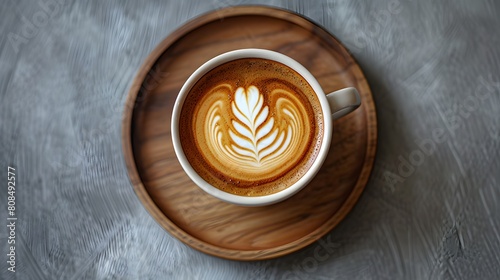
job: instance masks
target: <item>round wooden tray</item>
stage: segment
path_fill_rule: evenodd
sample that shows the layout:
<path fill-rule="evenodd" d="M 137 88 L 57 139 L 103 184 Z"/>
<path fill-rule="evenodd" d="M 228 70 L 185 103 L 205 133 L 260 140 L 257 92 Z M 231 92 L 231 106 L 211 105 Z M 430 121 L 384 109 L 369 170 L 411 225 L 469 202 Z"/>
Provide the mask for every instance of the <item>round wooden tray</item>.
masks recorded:
<path fill-rule="evenodd" d="M 123 122 L 123 142 L 124 156 L 131 181 L 140 200 L 158 223 L 174 236 L 195 249 L 219 257 L 238 260 L 261 260 L 285 255 L 313 243 L 334 228 L 352 208 L 363 191 L 372 169 L 375 154 L 377 133 L 375 108 L 369 87 L 360 68 L 346 49 L 331 35 L 319 26 L 292 12 L 268 7 L 251 6 L 247 7 L 232 7 L 205 14 L 191 21 L 172 33 L 151 53 L 140 70 L 128 94 Z M 362 96 L 362 106 L 353 113 L 334 122 L 334 133 L 332 147 L 324 165 L 313 181 L 295 196 L 283 202 L 270 206 L 251 208 L 232 205 L 213 198 L 194 185 L 183 171 L 175 156 L 171 141 L 170 124 L 173 105 L 180 88 L 192 72 L 209 59 L 219 54 L 241 48 L 260 48 L 274 50 L 292 57 L 306 67 L 318 80 L 326 93 L 349 86 L 355 86 Z"/>

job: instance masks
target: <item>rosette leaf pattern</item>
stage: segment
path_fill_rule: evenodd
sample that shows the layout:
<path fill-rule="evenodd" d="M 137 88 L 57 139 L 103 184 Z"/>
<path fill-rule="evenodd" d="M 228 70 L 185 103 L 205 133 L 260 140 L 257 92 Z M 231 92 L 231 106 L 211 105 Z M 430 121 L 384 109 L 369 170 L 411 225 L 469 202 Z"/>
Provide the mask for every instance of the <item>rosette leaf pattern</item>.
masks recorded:
<path fill-rule="evenodd" d="M 236 118 L 232 122 L 232 129 L 228 132 L 232 140 L 231 149 L 233 153 L 239 157 L 252 161 L 258 166 L 265 161 L 266 157 L 273 158 L 281 148 L 286 148 L 282 144 L 290 141 L 290 133 L 281 132 L 274 126 L 275 122 L 274 118 L 269 116 L 269 107 L 264 105 L 264 97 L 255 86 L 250 86 L 246 91 L 241 87 L 236 90 L 234 100 L 231 105 L 232 112 Z"/>
<path fill-rule="evenodd" d="M 222 166 L 229 169 L 256 175 L 270 174 L 269 170 L 292 165 L 297 160 L 294 155 L 300 154 L 307 141 L 303 126 L 308 124 L 300 121 L 305 112 L 297 107 L 297 102 L 289 92 L 280 90 L 274 90 L 266 97 L 274 100 L 265 100 L 265 96 L 254 86 L 250 86 L 246 89 L 239 87 L 234 91 L 229 102 L 218 98 L 224 97 L 224 91 L 218 90 L 213 94 L 215 101 L 207 112 L 205 126 L 206 143 L 208 148 Z M 223 89 L 231 89 L 224 85 Z"/>

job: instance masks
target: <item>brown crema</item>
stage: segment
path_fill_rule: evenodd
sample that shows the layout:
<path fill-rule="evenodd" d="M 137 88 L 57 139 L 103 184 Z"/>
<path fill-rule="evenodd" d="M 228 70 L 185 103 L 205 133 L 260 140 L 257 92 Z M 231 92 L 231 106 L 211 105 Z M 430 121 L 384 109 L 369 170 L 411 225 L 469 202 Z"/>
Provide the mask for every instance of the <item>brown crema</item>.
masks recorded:
<path fill-rule="evenodd" d="M 323 137 L 323 114 L 320 103 L 313 89 L 302 76 L 289 67 L 274 61 L 257 58 L 246 58 L 232 61 L 218 66 L 208 72 L 193 86 L 185 100 L 180 114 L 179 133 L 182 147 L 187 159 L 195 171 L 206 181 L 215 187 L 228 193 L 245 196 L 260 196 L 272 194 L 284 190 L 299 180 L 310 168 L 318 154 Z"/>

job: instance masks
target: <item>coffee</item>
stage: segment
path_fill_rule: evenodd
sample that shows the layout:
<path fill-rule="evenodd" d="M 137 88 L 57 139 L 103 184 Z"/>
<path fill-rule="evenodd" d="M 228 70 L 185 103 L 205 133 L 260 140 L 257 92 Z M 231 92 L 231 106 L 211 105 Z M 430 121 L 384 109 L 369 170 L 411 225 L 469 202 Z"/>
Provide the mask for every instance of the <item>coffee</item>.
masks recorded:
<path fill-rule="evenodd" d="M 262 196 L 279 192 L 294 184 L 306 173 L 315 160 L 320 148 L 323 137 L 323 115 L 320 103 L 313 89 L 303 77 L 288 66 L 275 61 L 258 58 L 245 58 L 228 62 L 212 69 L 194 84 L 187 96 L 182 107 L 179 124 L 179 136 L 185 156 L 197 174 L 214 187 L 229 193 L 245 196 Z"/>

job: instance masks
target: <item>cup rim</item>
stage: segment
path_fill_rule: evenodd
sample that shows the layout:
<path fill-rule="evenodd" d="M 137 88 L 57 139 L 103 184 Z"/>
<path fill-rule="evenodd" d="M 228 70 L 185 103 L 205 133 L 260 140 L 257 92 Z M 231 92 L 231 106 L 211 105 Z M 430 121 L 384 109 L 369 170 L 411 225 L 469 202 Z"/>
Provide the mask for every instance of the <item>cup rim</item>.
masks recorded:
<path fill-rule="evenodd" d="M 195 184 L 207 193 L 223 201 L 242 206 L 262 206 L 276 203 L 284 200 L 292 196 L 301 190 L 312 180 L 319 170 L 327 156 L 330 147 L 333 129 L 331 110 L 323 90 L 316 79 L 303 65 L 291 58 L 278 52 L 262 49 L 249 48 L 230 51 L 219 55 L 209 60 L 203 64 L 194 72 L 190 76 L 183 85 L 175 101 L 171 121 L 171 133 L 174 150 L 178 160 L 185 172 Z M 300 179 L 285 189 L 276 193 L 262 196 L 244 196 L 232 194 L 221 190 L 213 186 L 207 182 L 196 172 L 187 159 L 183 150 L 179 135 L 179 119 L 182 106 L 189 92 L 196 82 L 211 70 L 220 65 L 228 62 L 243 58 L 261 58 L 270 60 L 281 63 L 293 69 L 305 79 L 313 89 L 317 96 L 323 112 L 323 137 L 319 152 L 314 162 Z"/>

